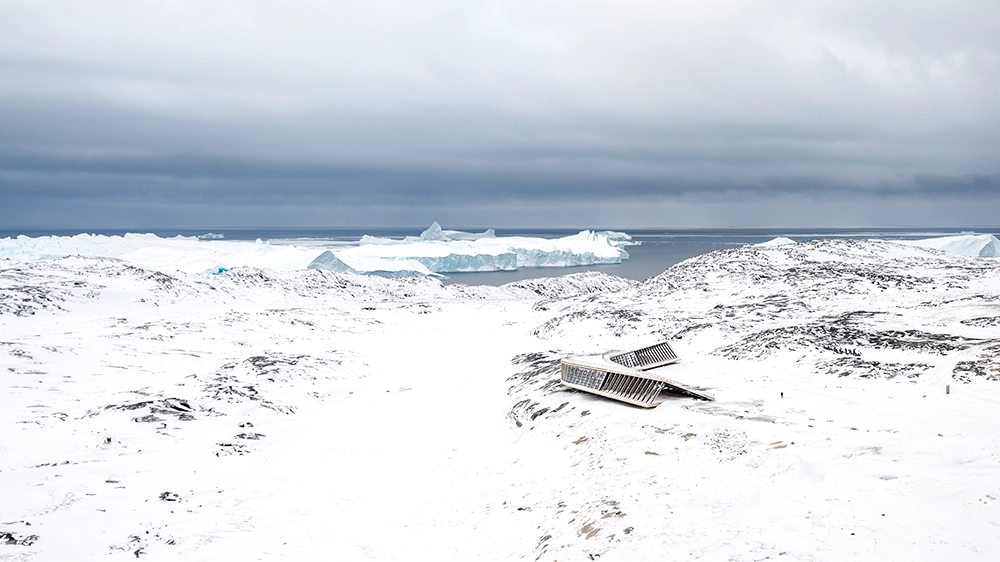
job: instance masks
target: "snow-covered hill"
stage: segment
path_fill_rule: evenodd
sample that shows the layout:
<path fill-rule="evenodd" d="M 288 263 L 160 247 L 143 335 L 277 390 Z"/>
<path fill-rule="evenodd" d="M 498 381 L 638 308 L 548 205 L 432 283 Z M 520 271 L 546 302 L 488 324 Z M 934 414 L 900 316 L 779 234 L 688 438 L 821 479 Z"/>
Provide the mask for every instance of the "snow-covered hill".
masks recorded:
<path fill-rule="evenodd" d="M 885 242 L 817 241 L 724 250 L 689 260 L 642 284 L 593 272 L 489 287 L 446 286 L 426 276 L 391 279 L 315 270 L 285 272 L 239 267 L 219 276 L 146 270 L 112 258 L 0 260 L 0 560 L 166 559 L 511 560 L 995 560 L 1000 547 L 1000 262 Z M 715 393 L 716 403 L 669 397 L 658 409 L 642 410 L 566 389 L 557 382 L 559 357 L 649 343 L 668 337 L 684 361 L 669 368 L 671 377 Z"/>

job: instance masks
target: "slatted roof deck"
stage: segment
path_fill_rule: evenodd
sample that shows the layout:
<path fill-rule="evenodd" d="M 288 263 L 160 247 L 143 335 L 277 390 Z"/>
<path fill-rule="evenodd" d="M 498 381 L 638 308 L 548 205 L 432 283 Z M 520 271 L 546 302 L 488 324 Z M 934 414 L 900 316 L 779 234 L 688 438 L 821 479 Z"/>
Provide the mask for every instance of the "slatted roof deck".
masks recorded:
<path fill-rule="evenodd" d="M 561 382 L 566 386 L 650 409 L 660 404 L 657 398 L 662 390 L 704 400 L 714 400 L 714 396 L 665 377 L 662 372 L 653 370 L 681 360 L 666 341 L 654 345 L 631 351 L 613 351 L 598 355 L 569 357 L 561 360 Z"/>

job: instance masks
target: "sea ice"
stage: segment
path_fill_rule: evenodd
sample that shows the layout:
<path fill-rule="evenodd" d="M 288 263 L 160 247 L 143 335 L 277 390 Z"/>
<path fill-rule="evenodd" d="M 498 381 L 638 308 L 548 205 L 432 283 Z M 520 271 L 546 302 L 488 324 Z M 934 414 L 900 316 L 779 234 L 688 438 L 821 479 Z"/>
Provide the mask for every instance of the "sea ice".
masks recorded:
<path fill-rule="evenodd" d="M 198 273 L 219 267 L 230 269 L 243 266 L 285 271 L 304 269 L 323 250 L 309 247 L 274 245 L 261 241 L 200 240 L 195 237 L 180 236 L 164 238 L 151 234 L 128 233 L 123 236 L 112 236 L 84 234 L 69 237 L 53 236 L 4 238 L 0 239 L 0 258 L 33 260 L 61 258 L 74 255 L 123 259 L 138 266 L 157 269 Z"/>
<path fill-rule="evenodd" d="M 420 235 L 398 239 L 364 236 L 357 246 L 329 248 L 314 246 L 274 244 L 258 239 L 253 242 L 215 239 L 206 236 L 161 238 L 153 234 L 129 234 L 114 236 L 82 234 L 70 237 L 48 236 L 33 238 L 25 236 L 0 239 L 0 258 L 27 259 L 52 259 L 75 255 L 123 259 L 141 267 L 195 273 L 240 267 L 253 267 L 278 271 L 290 271 L 308 268 L 389 276 L 424 275 L 457 272 L 508 271 L 526 267 L 562 267 L 620 263 L 629 257 L 624 247 L 633 243 L 626 233 L 583 231 L 575 235 L 552 239 L 532 237 L 497 237 L 492 229 L 479 233 L 444 230 L 436 222 Z"/>

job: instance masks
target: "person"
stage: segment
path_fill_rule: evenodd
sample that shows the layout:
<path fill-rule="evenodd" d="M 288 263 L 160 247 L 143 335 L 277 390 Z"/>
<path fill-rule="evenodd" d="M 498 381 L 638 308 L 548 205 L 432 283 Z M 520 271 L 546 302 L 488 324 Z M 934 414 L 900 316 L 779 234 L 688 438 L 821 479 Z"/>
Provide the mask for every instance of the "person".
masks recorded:
<path fill-rule="evenodd" d="M 781 397 L 783 400 L 783 390 L 781 393 Z"/>

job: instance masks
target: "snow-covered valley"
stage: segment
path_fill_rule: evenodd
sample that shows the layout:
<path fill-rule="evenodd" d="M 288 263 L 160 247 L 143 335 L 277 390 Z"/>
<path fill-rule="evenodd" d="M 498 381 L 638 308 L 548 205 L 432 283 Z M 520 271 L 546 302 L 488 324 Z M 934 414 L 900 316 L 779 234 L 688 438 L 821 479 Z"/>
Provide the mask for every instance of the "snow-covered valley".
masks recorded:
<path fill-rule="evenodd" d="M 0 560 L 162 559 L 513 560 L 996 560 L 1000 546 L 1000 261 L 878 241 L 839 240 L 738 248 L 695 257 L 642 284 L 594 272 L 522 282 L 496 287 L 445 286 L 429 277 L 384 278 L 323 270 L 278 271 L 238 267 L 218 276 L 144 268 L 110 257 L 0 260 Z M 670 367 L 670 377 L 711 391 L 715 403 L 675 397 L 648 411 L 561 387 L 559 357 L 653 343 L 669 338 L 683 362 Z"/>

